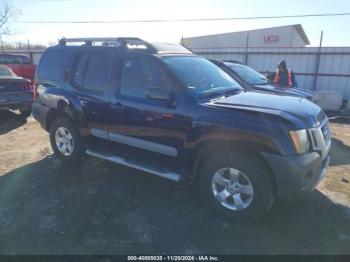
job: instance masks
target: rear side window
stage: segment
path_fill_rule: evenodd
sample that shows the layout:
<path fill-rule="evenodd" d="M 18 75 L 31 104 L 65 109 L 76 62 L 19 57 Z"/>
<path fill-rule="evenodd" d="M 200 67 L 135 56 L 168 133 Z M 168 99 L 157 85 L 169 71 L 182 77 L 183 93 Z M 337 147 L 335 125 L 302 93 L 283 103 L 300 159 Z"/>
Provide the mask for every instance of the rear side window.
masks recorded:
<path fill-rule="evenodd" d="M 75 85 L 78 87 L 82 88 L 84 83 L 84 78 L 86 70 L 87 64 L 89 57 L 89 53 L 81 53 L 79 57 L 79 60 L 77 64 L 73 79 Z"/>
<path fill-rule="evenodd" d="M 101 92 L 105 91 L 108 86 L 109 81 L 112 70 L 113 58 L 113 54 L 108 52 L 90 52 L 92 53 L 83 52 L 79 56 L 73 76 L 73 83 L 76 87 L 80 89 L 84 89 L 88 91 L 97 92 Z"/>
<path fill-rule="evenodd" d="M 37 77 L 47 80 L 63 80 L 64 72 L 69 66 L 71 59 L 73 55 L 73 50 L 69 49 L 48 49 L 40 60 L 37 73 Z"/>
<path fill-rule="evenodd" d="M 109 53 L 91 53 L 88 63 L 85 76 L 84 83 L 84 88 L 88 89 L 93 90 L 101 91 L 106 89 L 108 84 L 113 60 L 113 56 Z"/>

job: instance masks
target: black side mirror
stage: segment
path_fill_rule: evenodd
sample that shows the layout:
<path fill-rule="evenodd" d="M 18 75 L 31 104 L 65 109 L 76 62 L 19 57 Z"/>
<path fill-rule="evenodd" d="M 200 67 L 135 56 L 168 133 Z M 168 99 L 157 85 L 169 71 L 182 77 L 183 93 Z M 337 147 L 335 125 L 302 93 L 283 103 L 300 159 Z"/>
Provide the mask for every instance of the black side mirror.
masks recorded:
<path fill-rule="evenodd" d="M 171 97 L 171 95 L 170 91 L 164 88 L 158 87 L 148 87 L 145 92 L 145 94 L 146 98 L 154 100 L 166 101 L 170 101 Z"/>

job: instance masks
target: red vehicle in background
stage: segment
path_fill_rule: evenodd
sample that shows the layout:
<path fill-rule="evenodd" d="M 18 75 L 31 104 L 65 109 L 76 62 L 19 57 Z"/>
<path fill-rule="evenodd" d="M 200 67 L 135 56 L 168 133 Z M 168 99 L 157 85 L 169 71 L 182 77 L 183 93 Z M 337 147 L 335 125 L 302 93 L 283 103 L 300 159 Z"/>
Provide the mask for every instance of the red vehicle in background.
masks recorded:
<path fill-rule="evenodd" d="M 0 65 L 0 111 L 15 110 L 19 110 L 20 114 L 20 117 L 25 118 L 30 116 L 31 111 L 31 107 L 33 100 L 33 86 L 31 81 L 22 77 L 16 75 L 8 66 Z"/>
<path fill-rule="evenodd" d="M 18 76 L 28 79 L 32 81 L 34 80 L 35 72 L 36 67 L 35 66 L 27 56 L 22 55 L 4 54 L 0 54 L 0 65 L 5 65 L 11 68 L 14 73 Z"/>

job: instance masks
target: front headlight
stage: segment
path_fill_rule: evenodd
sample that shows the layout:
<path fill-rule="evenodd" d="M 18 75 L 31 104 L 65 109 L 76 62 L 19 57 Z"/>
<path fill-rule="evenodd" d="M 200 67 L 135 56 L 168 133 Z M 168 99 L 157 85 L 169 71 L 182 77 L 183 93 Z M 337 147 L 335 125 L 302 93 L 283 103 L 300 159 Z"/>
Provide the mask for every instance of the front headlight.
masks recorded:
<path fill-rule="evenodd" d="M 306 129 L 302 129 L 304 130 L 293 130 L 289 131 L 289 134 L 294 145 L 296 152 L 299 154 L 307 152 L 310 148 L 310 143 Z"/>

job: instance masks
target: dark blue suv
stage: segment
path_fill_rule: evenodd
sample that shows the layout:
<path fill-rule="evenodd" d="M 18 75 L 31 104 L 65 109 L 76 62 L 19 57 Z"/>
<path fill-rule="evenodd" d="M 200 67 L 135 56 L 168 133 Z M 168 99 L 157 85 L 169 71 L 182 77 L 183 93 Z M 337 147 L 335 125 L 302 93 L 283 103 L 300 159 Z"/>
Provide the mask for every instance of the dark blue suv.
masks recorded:
<path fill-rule="evenodd" d="M 40 61 L 36 74 L 36 98 L 32 108 L 33 115 L 50 134 L 51 145 L 58 158 L 65 162 L 77 165 L 86 154 L 176 181 L 187 179 L 195 182 L 207 203 L 224 216 L 234 219 L 256 219 L 267 213 L 275 199 L 293 196 L 313 189 L 324 175 L 328 164 L 331 136 L 327 117 L 319 107 L 306 99 L 282 95 L 245 92 L 239 84 L 220 68 L 204 58 L 193 54 L 183 46 L 170 44 L 151 44 L 136 38 L 88 38 L 84 39 L 62 39 L 58 45 L 47 49 Z"/>

